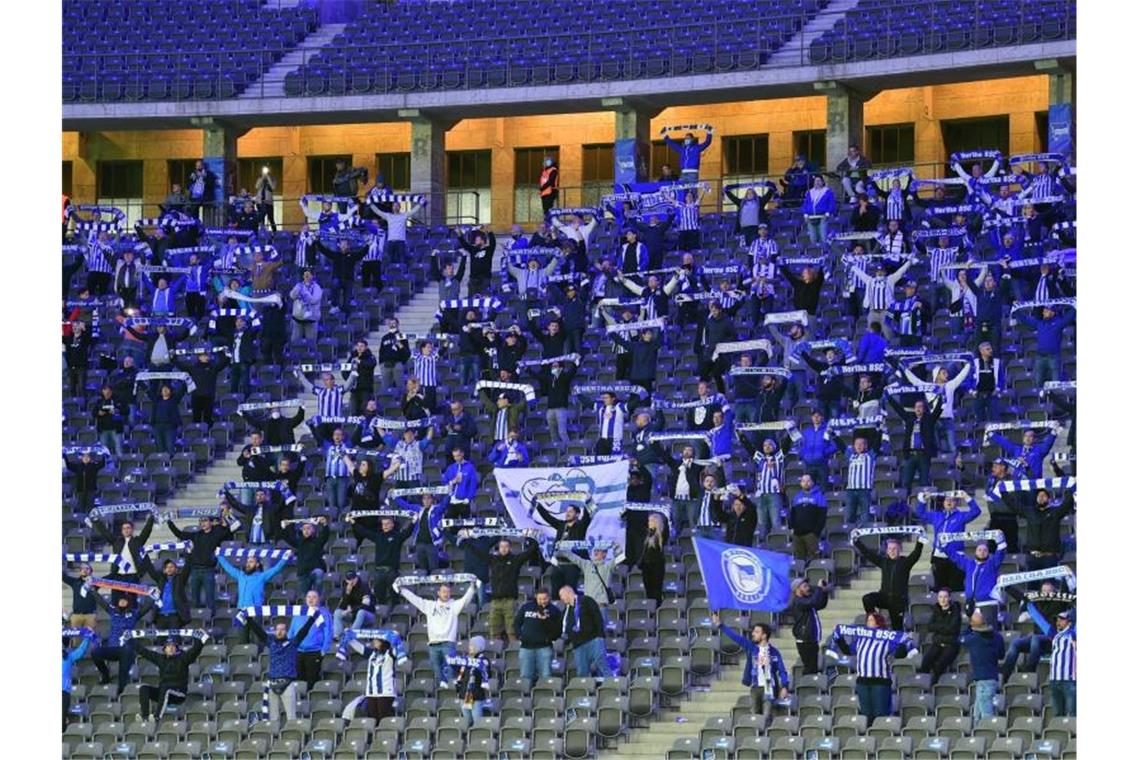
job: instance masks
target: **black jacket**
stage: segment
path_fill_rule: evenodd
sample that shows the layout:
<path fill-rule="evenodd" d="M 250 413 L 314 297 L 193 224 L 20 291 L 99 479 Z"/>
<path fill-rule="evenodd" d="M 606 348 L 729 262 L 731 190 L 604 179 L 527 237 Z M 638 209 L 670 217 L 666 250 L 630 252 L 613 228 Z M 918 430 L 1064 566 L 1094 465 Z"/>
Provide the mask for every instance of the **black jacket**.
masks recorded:
<path fill-rule="evenodd" d="M 790 606 L 794 619 L 792 628 L 793 636 L 797 642 L 818 642 L 821 635 L 817 612 L 825 608 L 829 600 L 828 592 L 816 586 L 808 597 L 792 596 Z"/>
<path fill-rule="evenodd" d="M 191 605 L 187 590 L 190 567 L 189 562 L 184 562 L 178 572 L 170 579 L 173 584 L 172 590 L 174 603 L 180 624 L 185 626 L 191 619 Z M 150 575 L 159 591 L 160 595 L 155 604 L 156 615 L 158 614 L 162 603 L 161 594 L 168 579 L 162 571 L 152 566 L 150 570 Z"/>
<path fill-rule="evenodd" d="M 134 533 L 128 542 L 120 533 L 112 534 L 101 519 L 91 521 L 94 529 L 101 539 L 110 545 L 112 553 L 121 554 L 125 543 L 129 546 L 131 554 L 136 559 L 136 572 L 140 574 L 153 572 L 151 561 L 143 552 L 143 548 L 147 543 L 154 525 L 154 519 L 153 514 L 148 516 L 141 531 Z"/>
<path fill-rule="evenodd" d="M 570 406 L 570 399 L 573 381 L 578 369 L 573 363 L 568 363 L 561 371 L 556 378 L 548 365 L 539 372 L 532 375 L 538 378 L 543 394 L 547 396 L 547 409 L 564 409 Z"/>
<path fill-rule="evenodd" d="M 548 647 L 561 635 L 562 612 L 552 603 L 541 609 L 535 601 L 531 600 L 523 604 L 516 612 L 513 623 L 513 630 L 523 649 L 540 649 Z"/>
<path fill-rule="evenodd" d="M 416 526 L 416 521 L 410 519 L 403 528 L 397 526 L 391 531 L 387 533 L 365 525 L 358 521 L 353 523 L 353 533 L 359 543 L 365 540 L 371 540 L 375 546 L 375 566 L 396 569 L 400 567 L 400 556 L 404 542 L 410 537 Z"/>
<path fill-rule="evenodd" d="M 346 584 L 342 581 L 341 596 L 337 609 L 349 610 L 354 613 L 362 609 L 374 613 L 375 607 L 372 591 L 367 581 L 362 577 L 358 576 L 357 581 L 351 591 L 346 590 Z"/>
<path fill-rule="evenodd" d="M 909 555 L 900 554 L 897 558 L 892 559 L 876 550 L 868 549 L 859 541 L 855 540 L 854 547 L 863 558 L 881 570 L 880 592 L 892 599 L 905 600 L 909 598 L 908 587 L 911 570 L 921 555 L 924 543 L 919 542 Z"/>
<path fill-rule="evenodd" d="M 62 574 L 62 582 L 70 587 L 73 593 L 72 614 L 95 614 L 97 610 L 96 600 L 97 588 L 89 588 L 85 596 L 81 593 L 84 583 L 82 578 L 68 575 L 65 570 Z"/>
<path fill-rule="evenodd" d="M 172 520 L 168 520 L 168 526 L 173 534 L 180 540 L 188 540 L 192 542 L 192 547 L 188 555 L 186 564 L 192 569 L 206 569 L 213 570 L 217 568 L 215 552 L 223 542 L 233 540 L 233 533 L 227 524 L 214 525 L 208 533 L 200 530 L 183 530 L 178 528 Z"/>
<path fill-rule="evenodd" d="M 263 454 L 252 454 L 247 458 L 245 454 L 251 452 L 252 447 L 248 445 L 243 448 L 236 461 L 241 468 L 243 481 L 264 481 L 273 479 L 273 470 L 271 458 Z"/>
<path fill-rule="evenodd" d="M 354 281 L 357 262 L 364 258 L 368 251 L 368 246 L 362 246 L 354 249 L 350 248 L 346 253 L 342 254 L 339 248 L 331 248 L 325 245 L 323 241 L 318 240 L 316 244 L 318 251 L 329 260 L 335 277 L 343 282 Z"/>
<path fill-rule="evenodd" d="M 350 351 L 347 362 L 356 362 L 357 379 L 352 390 L 371 394 L 374 389 L 374 372 L 377 365 L 377 361 L 371 350 L 366 348 L 365 352 L 358 356 L 355 350 Z M 342 371 L 342 376 L 346 381 L 351 373 Z"/>
<path fill-rule="evenodd" d="M 948 609 L 944 610 L 936 604 L 934 610 L 929 630 L 932 635 L 932 642 L 936 644 L 949 645 L 957 643 L 961 634 L 962 620 L 962 608 L 959 602 L 951 601 Z"/>
<path fill-rule="evenodd" d="M 716 513 L 718 520 L 725 525 L 725 542 L 741 546 L 753 546 L 753 539 L 757 527 L 758 517 L 757 509 L 754 503 L 747 498 L 742 496 L 745 507 L 739 517 L 729 506 L 720 508 Z"/>
<path fill-rule="evenodd" d="M 695 348 L 704 360 L 711 360 L 712 353 L 719 343 L 736 341 L 736 331 L 733 318 L 724 313 L 720 318 L 716 319 L 709 317 L 704 320 L 703 327 L 697 331 L 697 340 Z"/>
<path fill-rule="evenodd" d="M 298 407 L 295 415 L 273 417 L 271 413 L 263 411 L 249 412 L 242 413 L 251 424 L 262 432 L 265 445 L 271 446 L 290 445 L 295 443 L 294 429 L 304 420 L 305 412 L 303 407 Z"/>
<path fill-rule="evenodd" d="M 188 649 L 173 656 L 168 656 L 164 652 L 140 646 L 136 647 L 137 655 L 155 664 L 158 668 L 159 674 L 158 687 L 160 691 L 171 690 L 176 690 L 186 694 L 188 690 L 190 665 L 197 659 L 203 648 L 203 643 L 196 639 Z"/>
<path fill-rule="evenodd" d="M 693 461 L 685 472 L 689 487 L 690 499 L 698 499 L 703 492 L 701 480 L 702 481 L 704 468 Z M 675 493 L 683 459 L 670 459 L 669 466 L 668 495 L 671 499 Z"/>
<path fill-rule="evenodd" d="M 288 318 L 285 308 L 270 304 L 262 304 L 260 336 L 262 344 L 285 344 L 288 340 L 288 332 L 287 328 Z"/>
<path fill-rule="evenodd" d="M 936 425 L 942 411 L 942 396 L 937 397 L 920 421 L 913 412 L 906 411 L 899 400 L 890 395 L 887 400 L 904 421 L 903 450 L 909 452 L 916 452 L 912 445 L 913 435 L 917 430 L 922 446 L 916 453 L 924 453 L 932 458 L 938 455 L 938 444 L 936 434 Z"/>
<path fill-rule="evenodd" d="M 536 501 L 535 508 L 545 523 L 556 530 L 555 541 L 581 541 L 586 539 L 588 529 L 592 516 L 588 508 L 580 513 L 580 518 L 571 526 L 567 526 L 567 522 L 554 517 L 540 502 Z"/>
<path fill-rule="evenodd" d="M 233 361 L 238 364 L 252 364 L 256 362 L 258 355 L 258 348 L 256 343 L 258 330 L 248 327 L 242 333 L 241 343 L 239 349 L 238 355 L 233 357 Z M 236 339 L 236 333 L 228 339 L 226 345 L 232 349 L 233 344 Z"/>
<path fill-rule="evenodd" d="M 1023 552 L 1037 552 L 1061 554 L 1063 549 L 1060 533 L 1060 525 L 1064 518 L 1073 512 L 1075 503 L 1071 492 L 1066 492 L 1063 503 L 1057 508 L 1039 509 L 1035 503 L 1031 505 L 1020 504 L 1014 508 L 1027 524 L 1026 530 L 1020 534 L 1019 546 Z"/>
<path fill-rule="evenodd" d="M 102 456 L 93 456 L 92 461 L 86 464 L 76 458 L 65 460 L 65 466 L 72 475 L 72 482 L 75 492 L 86 493 L 98 492 L 97 481 L 99 471 L 105 466 L 106 462 Z"/>
<path fill-rule="evenodd" d="M 580 605 L 581 609 L 578 615 L 578 631 L 574 630 L 576 617 L 574 609 L 570 608 L 563 611 L 560 622 L 561 630 L 572 645 L 579 646 L 595 639 L 604 637 L 604 628 L 600 608 L 595 600 L 584 594 L 578 594 L 576 605 Z"/>
<path fill-rule="evenodd" d="M 190 361 L 176 361 L 178 368 L 188 373 L 195 385 L 195 390 L 190 394 L 194 397 L 215 399 L 217 390 L 217 376 L 229 363 L 229 359 L 225 354 L 221 354 L 218 360 L 211 360 L 205 363 L 200 362 L 196 357 Z"/>
<path fill-rule="evenodd" d="M 516 599 L 518 595 L 518 582 L 519 574 L 523 566 L 536 556 L 538 548 L 537 542 L 532 539 L 526 539 L 527 548 L 523 551 L 516 553 L 512 552 L 504 556 L 495 551 L 491 552 L 488 564 L 490 573 L 491 599 Z"/>
<path fill-rule="evenodd" d="M 302 535 L 300 525 L 295 525 L 293 530 L 284 531 L 281 538 L 296 551 L 297 573 L 299 577 L 307 574 L 315 569 L 325 569 L 324 548 L 329 538 L 330 532 L 327 525 L 320 525 L 312 537 L 306 538 Z"/>
<path fill-rule="evenodd" d="M 394 332 L 386 332 L 380 339 L 378 350 L 377 361 L 384 363 L 404 363 L 410 359 L 410 348 L 406 336 L 398 330 Z"/>
<path fill-rule="evenodd" d="M 92 341 L 90 333 L 85 331 L 79 336 L 63 336 L 62 341 L 65 348 L 64 352 L 68 366 L 72 369 L 87 368 L 89 364 L 89 352 Z"/>
<path fill-rule="evenodd" d="M 491 277 L 492 263 L 496 246 L 495 233 L 487 231 L 483 233 L 486 245 L 482 248 L 476 246 L 461 235 L 458 236 L 458 243 L 461 248 L 470 255 L 470 271 L 471 277 L 479 279 L 487 279 Z"/>

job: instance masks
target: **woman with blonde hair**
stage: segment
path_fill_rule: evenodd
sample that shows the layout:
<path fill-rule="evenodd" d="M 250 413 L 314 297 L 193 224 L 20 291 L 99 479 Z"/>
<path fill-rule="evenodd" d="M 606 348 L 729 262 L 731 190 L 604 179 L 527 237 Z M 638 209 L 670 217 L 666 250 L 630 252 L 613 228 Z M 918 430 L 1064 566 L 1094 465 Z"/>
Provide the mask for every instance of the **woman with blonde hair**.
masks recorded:
<path fill-rule="evenodd" d="M 651 512 L 648 517 L 647 531 L 642 554 L 639 564 L 643 577 L 643 581 L 647 597 L 656 601 L 659 607 L 661 605 L 665 568 L 665 546 L 669 536 L 666 521 L 660 513 Z"/>

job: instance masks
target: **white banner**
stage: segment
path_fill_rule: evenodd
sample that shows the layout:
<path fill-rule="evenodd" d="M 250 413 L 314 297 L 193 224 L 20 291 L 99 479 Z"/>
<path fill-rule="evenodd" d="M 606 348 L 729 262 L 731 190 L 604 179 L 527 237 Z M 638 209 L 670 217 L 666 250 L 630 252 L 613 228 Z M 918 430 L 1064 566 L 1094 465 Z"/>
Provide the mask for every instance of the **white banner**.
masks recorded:
<path fill-rule="evenodd" d="M 565 510 L 571 503 L 580 508 L 582 503 L 577 495 L 583 493 L 589 494 L 592 502 L 589 506 L 593 511 L 588 533 L 589 538 L 612 541 L 624 551 L 625 529 L 621 521 L 621 510 L 626 505 L 629 465 L 624 461 L 579 467 L 530 468 L 495 468 L 494 473 L 502 500 L 515 527 L 536 529 L 553 539 L 556 530 L 545 523 L 535 507 L 539 502 L 555 519 L 563 519 Z M 573 495 L 566 501 L 559 501 L 552 495 L 560 491 Z"/>

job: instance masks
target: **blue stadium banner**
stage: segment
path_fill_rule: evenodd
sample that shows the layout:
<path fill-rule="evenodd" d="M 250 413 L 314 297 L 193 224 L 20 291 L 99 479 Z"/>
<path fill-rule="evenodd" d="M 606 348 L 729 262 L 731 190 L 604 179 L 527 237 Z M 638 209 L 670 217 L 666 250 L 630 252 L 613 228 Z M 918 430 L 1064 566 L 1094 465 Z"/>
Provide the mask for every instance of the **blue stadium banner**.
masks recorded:
<path fill-rule="evenodd" d="M 791 595 L 791 556 L 784 554 L 694 537 L 693 541 L 706 591 L 710 609 L 781 611 L 787 608 Z"/>
<path fill-rule="evenodd" d="M 627 184 L 645 182 L 648 176 L 648 144 L 633 138 L 615 140 L 614 149 L 614 176 L 615 188 Z"/>
<path fill-rule="evenodd" d="M 1073 107 L 1071 103 L 1050 105 L 1048 113 L 1048 151 L 1060 153 L 1067 159 L 1071 161 L 1073 157 Z"/>

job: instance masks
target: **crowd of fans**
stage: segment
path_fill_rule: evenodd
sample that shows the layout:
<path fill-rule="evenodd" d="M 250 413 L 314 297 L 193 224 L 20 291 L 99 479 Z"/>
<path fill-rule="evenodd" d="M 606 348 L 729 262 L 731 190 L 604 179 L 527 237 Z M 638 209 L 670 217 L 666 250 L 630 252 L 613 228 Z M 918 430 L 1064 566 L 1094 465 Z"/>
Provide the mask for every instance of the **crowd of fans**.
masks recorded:
<path fill-rule="evenodd" d="M 340 362 L 297 361 L 286 346 L 319 338 L 322 321 L 344 322 L 358 309 L 360 288 L 385 288 L 385 267 L 408 261 L 407 229 L 425 198 L 393 193 L 381 179 L 361 198 L 362 170 L 339 164 L 336 196 L 303 200 L 308 220 L 291 251 L 275 249 L 271 176 L 234 201 L 227 226 L 206 228 L 193 201 L 176 187 L 159 217 L 126 234 L 114 210 L 72 206 L 65 232 L 63 348 L 71 398 L 83 398 L 93 362 L 112 368 L 91 409 L 99 445 L 65 449 L 66 468 L 108 571 L 96 577 L 87 561 L 62 576 L 75 594 L 64 642 L 64 725 L 74 663 L 90 653 L 105 683 L 127 686 L 136 655 L 157 665 L 158 677 L 140 696 L 140 719 L 159 717 L 189 694 L 189 666 L 225 622 L 213 617 L 221 579 L 250 641 L 268 650 L 263 717 L 297 716 L 297 683 L 319 680 L 323 652 L 365 657 L 367 690 L 358 714 L 380 719 L 396 711 L 404 642 L 381 614 L 402 598 L 423 614 L 432 671 L 441 692 L 453 689 L 474 721 L 505 674 L 494 672 L 488 646 L 518 642 L 523 679 L 550 677 L 556 640 L 566 639 L 577 676 L 607 677 L 622 666 L 605 647 L 617 563 L 639 567 L 648 598 L 662 603 L 666 562 L 694 535 L 752 548 L 787 530 L 798 567 L 823 566 L 832 555 L 828 497 L 842 493 L 842 525 L 861 557 L 881 571 L 881 590 L 863 597 L 866 621 L 824 632 L 819 617 L 835 585 L 796 578 L 788 612 L 803 675 L 839 667 L 857 674 L 860 711 L 870 719 L 891 713 L 891 659 L 916 656 L 935 682 L 968 651 L 977 718 L 992 715 L 997 686 L 1019 667 L 1032 672 L 1049 652 L 1053 715 L 1075 714 L 1075 598 L 1062 560 L 1073 547 L 1065 529 L 1074 504 L 1075 408 L 1067 366 L 1074 309 L 1075 171 L 1051 153 L 1016 162 L 992 150 L 956 156 L 951 180 L 919 180 L 906 170 L 877 171 L 855 145 L 832 175 L 814 174 L 799 156 L 779 187 L 764 181 L 723 188 L 734 209 L 733 252 L 716 266 L 709 256 L 703 183 L 697 127 L 669 144 L 679 153 L 680 177 L 647 192 L 616 192 L 598 209 L 558 209 L 557 166 L 547 161 L 538 188 L 548 223 L 498 237 L 483 227 L 456 229 L 455 246 L 430 254 L 441 305 L 433 334 L 407 335 L 392 314 L 378 342 L 362 336 Z M 251 431 L 236 461 L 242 474 L 210 505 L 183 515 L 131 504 L 119 511 L 98 499 L 98 472 L 109 459 L 122 456 L 132 429 L 149 422 L 159 452 L 175 453 L 187 395 L 194 422 L 214 424 L 223 374 L 230 392 L 249 397 L 262 366 L 274 366 L 315 397 L 315 416 L 293 400 L 249 404 L 241 411 Z M 541 532 L 515 530 L 479 488 L 491 468 L 528 467 L 537 454 L 533 408 L 543 408 L 551 442 L 591 441 L 590 461 L 628 461 L 628 502 L 658 505 L 659 511 L 627 512 L 625 550 L 585 545 L 595 506 L 590 500 L 555 515 L 539 502 L 534 513 L 569 549 L 553 549 Z M 711 622 L 741 647 L 755 712 L 767 717 L 795 691 L 791 658 L 777 650 L 769 623 L 740 632 Z M 910 574 L 928 543 L 938 595 L 925 640 L 909 618 Z M 334 589 L 325 581 L 331 525 L 345 525 L 365 561 Z M 1021 600 L 1037 631 L 1003 643 L 1002 592 Z M 100 320 L 110 314 L 119 328 L 117 356 L 93 356 Z M 300 509 L 304 473 L 319 474 L 326 507 L 318 514 Z M 296 573 L 299 597 L 294 606 L 266 604 L 281 573 Z M 590 353 L 613 358 L 614 381 L 583 386 Z M 1032 372 L 1013 377 L 1012 336 L 1032 336 Z M 1024 380 L 1057 414 L 1028 418 L 1017 391 Z M 659 391 L 670 370 L 696 380 L 696 394 L 682 399 Z M 521 568 L 549 566 L 548 582 L 520 601 Z M 459 617 L 470 612 L 487 617 L 489 635 L 459 640 Z M 299 427 L 305 425 L 322 452 L 302 456 Z M 178 541 L 147 544 L 158 518 Z M 987 531 L 967 529 L 981 516 L 977 492 L 989 499 Z M 185 628 L 197 608 L 209 610 L 210 630 Z M 616 251 L 597 243 L 603 226 L 618 233 Z M 1054 451 L 1062 417 L 1069 418 L 1066 451 Z M 1000 570 L 1016 554 L 1027 577 Z M 388 399 L 399 399 L 400 418 L 384 417 Z M 981 450 L 998 453 L 980 477 Z M 440 462 L 442 476 L 428 478 L 427 462 Z M 416 571 L 399 575 L 408 553 Z"/>

